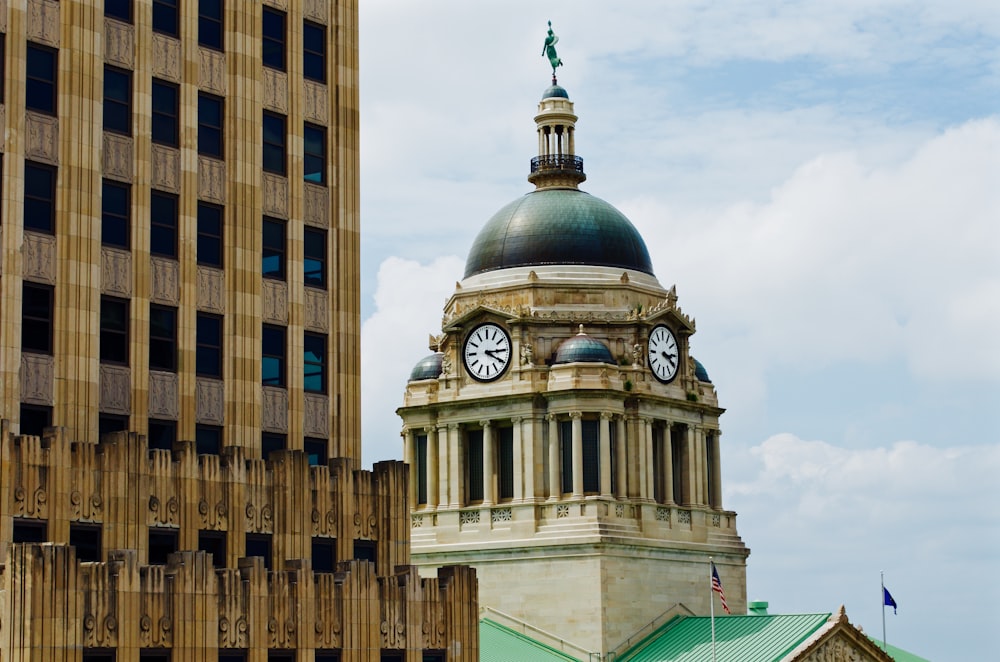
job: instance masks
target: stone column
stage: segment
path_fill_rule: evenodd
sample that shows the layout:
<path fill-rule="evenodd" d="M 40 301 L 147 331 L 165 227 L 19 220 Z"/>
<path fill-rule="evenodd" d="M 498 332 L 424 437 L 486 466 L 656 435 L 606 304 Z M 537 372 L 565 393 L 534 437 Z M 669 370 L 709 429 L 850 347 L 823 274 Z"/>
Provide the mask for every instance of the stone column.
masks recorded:
<path fill-rule="evenodd" d="M 549 458 L 548 497 L 551 500 L 556 500 L 560 498 L 562 493 L 560 478 L 560 465 L 561 467 L 559 448 L 560 442 L 559 438 L 558 421 L 555 414 L 548 414 L 548 454 Z"/>
<path fill-rule="evenodd" d="M 721 470 L 720 437 L 721 433 L 718 429 L 711 432 L 710 440 L 712 452 L 712 462 L 711 469 L 712 480 L 710 485 L 711 491 L 710 495 L 712 508 L 722 509 L 721 488 Z"/>
<path fill-rule="evenodd" d="M 459 424 L 448 424 L 448 442 L 450 461 L 449 466 L 447 490 L 449 494 L 449 502 L 452 508 L 458 508 L 464 505 L 464 455 L 462 451 L 461 430 Z"/>
<path fill-rule="evenodd" d="M 483 456 L 483 506 L 491 505 L 495 502 L 494 491 L 494 468 L 493 443 L 492 426 L 490 421 L 486 420 L 480 422 L 483 428 L 482 448 Z"/>
<path fill-rule="evenodd" d="M 628 491 L 627 474 L 626 435 L 626 429 L 624 417 L 617 417 L 616 423 L 616 497 L 622 499 L 627 498 Z"/>
<path fill-rule="evenodd" d="M 530 438 L 527 444 L 523 443 L 522 417 L 513 417 L 512 422 L 513 472 L 513 502 L 521 502 L 526 498 L 530 499 L 534 497 L 533 470 L 534 460 L 533 447 Z"/>
<path fill-rule="evenodd" d="M 415 457 L 416 452 L 415 447 L 415 441 L 413 431 L 406 426 L 402 432 L 404 447 L 404 460 L 408 466 L 409 486 L 408 493 L 409 503 L 410 510 L 417 508 L 417 484 L 418 478 Z"/>
<path fill-rule="evenodd" d="M 572 484 L 573 489 L 572 494 L 575 497 L 582 497 L 584 493 L 583 468 L 582 425 L 582 412 L 571 412 L 572 426 L 572 465 L 573 469 Z"/>
<path fill-rule="evenodd" d="M 600 416 L 599 444 L 600 470 L 600 494 L 607 497 L 611 497 L 611 436 L 610 429 L 612 414 L 608 412 L 602 412 Z"/>
<path fill-rule="evenodd" d="M 705 437 L 705 430 L 698 426 L 695 430 L 695 460 L 696 464 L 695 487 L 696 503 L 700 505 L 707 505 L 707 475 Z"/>
<path fill-rule="evenodd" d="M 698 502 L 697 495 L 697 471 L 696 430 L 693 425 L 689 425 L 687 429 L 686 450 L 686 459 L 684 488 L 685 505 L 693 505 Z"/>
<path fill-rule="evenodd" d="M 433 427 L 428 427 L 423 430 L 427 436 L 427 508 L 435 508 L 442 502 L 439 498 L 439 435 L 438 430 Z"/>
<path fill-rule="evenodd" d="M 635 499 L 641 499 L 646 491 L 645 474 L 643 470 L 644 454 L 644 440 L 642 436 L 642 430 L 638 417 L 633 415 L 627 420 L 627 425 L 631 448 L 629 455 L 628 474 L 628 496 Z"/>
<path fill-rule="evenodd" d="M 643 458 L 644 457 L 642 470 L 644 474 L 645 482 L 645 490 L 642 495 L 642 498 L 647 501 L 655 502 L 655 480 L 654 471 L 653 436 L 652 419 L 647 418 L 643 418 L 640 425 L 641 435 L 644 446 Z"/>
<path fill-rule="evenodd" d="M 669 421 L 665 423 L 663 435 L 663 463 L 662 470 L 664 474 L 663 482 L 665 495 L 664 502 L 670 504 L 674 503 L 673 494 L 674 487 L 673 484 L 672 425 Z"/>

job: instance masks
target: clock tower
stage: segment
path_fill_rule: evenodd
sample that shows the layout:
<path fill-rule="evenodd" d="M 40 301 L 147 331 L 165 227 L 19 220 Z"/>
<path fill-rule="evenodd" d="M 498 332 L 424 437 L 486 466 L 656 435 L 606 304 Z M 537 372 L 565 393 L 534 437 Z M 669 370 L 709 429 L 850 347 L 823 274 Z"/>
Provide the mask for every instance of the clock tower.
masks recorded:
<path fill-rule="evenodd" d="M 576 120 L 573 103 L 553 75 L 535 114 L 539 153 L 531 161 L 529 179 L 536 189 L 501 208 L 482 228 L 469 253 L 463 277 L 444 307 L 442 329 L 431 337 L 431 354 L 413 368 L 400 409 L 410 480 L 412 560 L 426 573 L 447 564 L 468 564 L 478 569 L 480 607 L 530 624 L 586 652 L 608 655 L 649 623 L 674 610 L 709 613 L 709 557 L 713 557 L 734 614 L 746 611 L 746 561 L 749 551 L 736 532 L 736 514 L 722 503 L 720 405 L 705 368 L 691 354 L 696 321 L 679 307 L 676 287 L 664 288 L 654 274 L 647 246 L 633 224 L 612 205 L 579 189 L 585 178 L 582 159 L 575 154 Z"/>

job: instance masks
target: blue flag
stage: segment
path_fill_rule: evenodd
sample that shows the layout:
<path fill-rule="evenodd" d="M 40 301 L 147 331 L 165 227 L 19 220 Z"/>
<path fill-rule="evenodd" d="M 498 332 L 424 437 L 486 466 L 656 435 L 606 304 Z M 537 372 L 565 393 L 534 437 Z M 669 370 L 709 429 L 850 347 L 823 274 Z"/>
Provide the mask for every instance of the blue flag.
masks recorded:
<path fill-rule="evenodd" d="M 896 613 L 897 604 L 888 590 L 883 586 L 884 602 L 884 606 L 891 606 L 894 610 L 894 616 Z"/>

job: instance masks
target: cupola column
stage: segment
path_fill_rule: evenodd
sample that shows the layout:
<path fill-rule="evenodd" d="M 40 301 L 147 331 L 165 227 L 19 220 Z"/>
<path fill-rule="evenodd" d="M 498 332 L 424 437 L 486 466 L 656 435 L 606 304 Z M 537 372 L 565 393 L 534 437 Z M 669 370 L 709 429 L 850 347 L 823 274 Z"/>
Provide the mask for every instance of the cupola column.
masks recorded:
<path fill-rule="evenodd" d="M 615 420 L 616 428 L 615 448 L 616 460 L 616 497 L 620 499 L 626 499 L 628 494 L 627 473 L 626 434 L 625 418 L 620 416 Z"/>
<path fill-rule="evenodd" d="M 572 497 L 582 497 L 584 493 L 583 456 L 582 412 L 572 412 L 570 416 L 572 421 L 572 468 L 573 472 L 572 481 Z"/>
<path fill-rule="evenodd" d="M 559 447 L 560 445 L 557 416 L 554 414 L 548 414 L 548 451 L 549 467 L 548 478 L 548 496 L 549 500 L 556 500 L 560 498 L 562 493 L 560 478 L 560 456 Z"/>
<path fill-rule="evenodd" d="M 449 504 L 454 508 L 458 508 L 463 505 L 465 489 L 464 480 L 465 475 L 461 439 L 461 427 L 454 423 L 448 425 L 447 429 L 449 462 L 448 481 L 448 491 L 450 495 Z"/>
<path fill-rule="evenodd" d="M 668 420 L 665 424 L 663 435 L 663 450 L 662 454 L 663 458 L 661 470 L 663 471 L 664 499 L 664 503 L 670 504 L 674 502 L 673 469 L 672 424 Z"/>
<path fill-rule="evenodd" d="M 427 467 L 427 504 L 428 508 L 435 508 L 439 503 L 439 488 L 438 431 L 433 427 L 428 427 L 424 429 L 427 438 L 427 455 L 426 459 Z"/>
<path fill-rule="evenodd" d="M 409 478 L 408 498 L 411 509 L 417 505 L 417 470 L 415 458 L 415 449 L 414 436 L 413 432 L 410 428 L 406 427 L 402 433 L 404 445 L 404 460 L 407 465 L 407 470 Z"/>
<path fill-rule="evenodd" d="M 696 428 L 692 425 L 688 425 L 687 429 L 686 450 L 685 458 L 686 462 L 685 471 L 686 478 L 685 483 L 685 505 L 695 505 L 698 501 L 697 497 L 698 473 L 696 433 Z"/>
<path fill-rule="evenodd" d="M 512 420 L 513 474 L 513 500 L 518 503 L 526 498 L 530 499 L 534 497 L 533 480 L 533 448 L 532 443 L 524 444 L 522 425 L 524 419 L 515 416 Z"/>
<path fill-rule="evenodd" d="M 439 505 L 446 506 L 449 504 L 449 497 L 448 493 L 449 485 L 449 469 L 448 452 L 449 448 L 448 439 L 448 425 L 442 425 L 437 429 L 438 445 L 438 470 L 435 474 L 437 477 L 437 482 L 439 489 Z"/>
<path fill-rule="evenodd" d="M 655 501 L 654 476 L 653 432 L 652 419 L 644 418 L 641 421 L 642 440 L 644 445 L 644 460 L 642 468 L 645 481 L 645 489 L 642 495 L 643 499 L 649 501 Z"/>
<path fill-rule="evenodd" d="M 696 503 L 699 505 L 707 505 L 708 501 L 707 494 L 707 476 L 708 470 L 706 464 L 706 431 L 700 427 L 695 427 L 696 468 Z"/>
<path fill-rule="evenodd" d="M 599 441 L 599 446 L 600 458 L 599 462 L 600 472 L 600 495 L 608 497 L 612 496 L 611 489 L 612 462 L 611 451 L 611 428 L 610 430 L 612 415 L 610 412 L 602 412 L 600 418 Z"/>
<path fill-rule="evenodd" d="M 494 454 L 493 445 L 492 424 L 488 419 L 481 422 L 483 430 L 483 436 L 482 440 L 483 448 L 483 505 L 491 505 L 495 502 L 494 495 Z"/>
<path fill-rule="evenodd" d="M 709 441 L 709 466 L 710 470 L 709 491 L 709 505 L 713 508 L 718 509 L 722 509 L 721 490 L 721 465 L 720 442 L 720 430 L 714 430 L 710 432 Z"/>

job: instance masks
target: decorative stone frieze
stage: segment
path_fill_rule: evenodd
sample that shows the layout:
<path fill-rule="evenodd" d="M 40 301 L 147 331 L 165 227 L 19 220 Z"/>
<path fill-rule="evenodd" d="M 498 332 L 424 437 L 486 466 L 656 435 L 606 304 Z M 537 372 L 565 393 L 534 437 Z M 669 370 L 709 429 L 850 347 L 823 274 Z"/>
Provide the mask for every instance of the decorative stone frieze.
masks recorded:
<path fill-rule="evenodd" d="M 263 203 L 264 214 L 284 219 L 288 219 L 288 178 L 270 173 L 262 173 Z"/>
<path fill-rule="evenodd" d="M 150 301 L 155 303 L 173 306 L 177 306 L 180 299 L 179 264 L 177 260 L 155 256 L 151 256 L 150 260 L 151 270 L 151 284 Z"/>
<path fill-rule="evenodd" d="M 24 352 L 21 355 L 20 377 L 21 401 L 26 403 L 51 406 L 54 402 L 54 356 Z"/>
<path fill-rule="evenodd" d="M 175 193 L 180 193 L 180 154 L 178 149 L 158 144 L 152 144 L 152 188 Z"/>
<path fill-rule="evenodd" d="M 152 67 L 154 77 L 162 78 L 174 82 L 180 82 L 181 76 L 180 40 L 154 31 L 153 36 L 153 44 Z"/>
<path fill-rule="evenodd" d="M 224 204 L 226 200 L 226 163 L 221 160 L 203 156 L 198 156 L 198 199 L 220 204 Z"/>
<path fill-rule="evenodd" d="M 29 159 L 54 165 L 58 163 L 58 118 L 30 111 L 25 114 L 26 132 L 25 156 Z"/>
<path fill-rule="evenodd" d="M 313 81 L 305 80 L 303 83 L 303 93 L 302 97 L 303 105 L 303 113 L 306 120 L 318 124 L 325 126 L 329 124 L 328 102 L 329 96 L 329 88 L 324 84 Z"/>
<path fill-rule="evenodd" d="M 178 418 L 178 379 L 175 373 L 156 371 L 149 371 L 149 413 L 150 417 L 174 420 Z"/>
<path fill-rule="evenodd" d="M 220 314 L 225 313 L 225 297 L 224 292 L 225 272 L 217 268 L 199 265 L 197 275 L 197 309 Z"/>
<path fill-rule="evenodd" d="M 270 279 L 264 279 L 262 289 L 263 311 L 263 321 L 283 325 L 288 325 L 288 293 L 287 282 Z"/>
<path fill-rule="evenodd" d="M 131 369 L 127 366 L 110 365 L 101 363 L 100 368 L 100 392 L 99 407 L 101 412 L 122 415 L 127 415 L 131 413 Z"/>
<path fill-rule="evenodd" d="M 56 240 L 54 236 L 25 230 L 23 246 L 23 276 L 25 280 L 54 284 L 56 277 L 56 263 L 55 258 Z"/>
<path fill-rule="evenodd" d="M 310 287 L 304 289 L 305 296 L 304 307 L 304 325 L 307 330 L 323 333 L 329 332 L 329 295 L 328 291 Z"/>
<path fill-rule="evenodd" d="M 329 188 L 310 183 L 306 183 L 303 190 L 304 198 L 304 222 L 309 225 L 325 229 L 330 227 L 329 196 Z"/>
<path fill-rule="evenodd" d="M 133 139 L 129 136 L 106 132 L 103 135 L 103 152 L 102 156 L 103 168 L 103 176 L 109 178 L 124 182 L 131 183 L 133 176 Z"/>
<path fill-rule="evenodd" d="M 134 26 L 107 17 L 104 23 L 105 27 L 104 34 L 104 58 L 106 62 L 131 70 L 134 66 Z"/>
<path fill-rule="evenodd" d="M 58 48 L 60 44 L 60 25 L 59 18 L 60 4 L 54 0 L 27 0 L 27 34 L 28 40 Z"/>
<path fill-rule="evenodd" d="M 210 48 L 199 48 L 198 55 L 198 84 L 200 89 L 222 96 L 226 95 L 226 54 Z"/>
<path fill-rule="evenodd" d="M 288 393 L 286 389 L 276 387 L 262 386 L 262 416 L 261 427 L 263 431 L 279 433 L 288 433 Z"/>
<path fill-rule="evenodd" d="M 220 425 L 224 424 L 224 384 L 222 380 L 198 377 L 196 381 L 196 421 L 203 424 Z"/>
<path fill-rule="evenodd" d="M 312 437 L 327 438 L 329 434 L 330 413 L 329 408 L 329 398 L 326 394 L 304 393 L 304 400 L 305 409 L 304 416 L 304 435 Z"/>
<path fill-rule="evenodd" d="M 328 0 L 304 0 L 303 5 L 303 16 L 308 20 L 325 25 L 327 23 L 328 11 Z"/>
<path fill-rule="evenodd" d="M 275 69 L 263 67 L 263 104 L 265 109 L 284 114 L 288 114 L 288 77 L 286 72 L 279 71 Z"/>
<path fill-rule="evenodd" d="M 132 284 L 132 255 L 129 251 L 108 247 L 101 247 L 101 290 L 103 294 L 113 295 L 125 298 L 131 298 L 133 289 Z"/>

